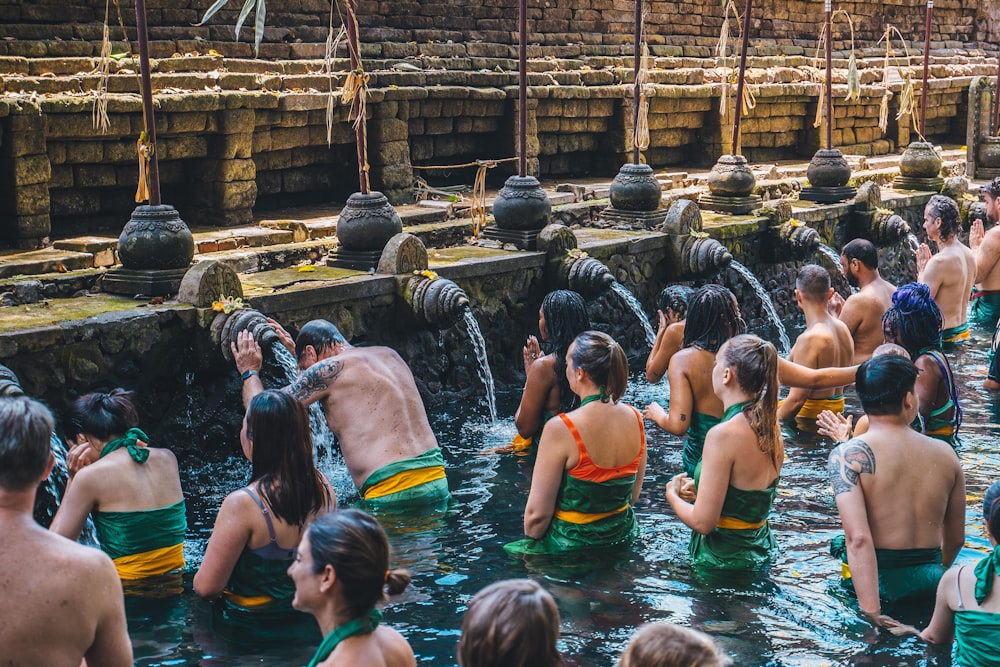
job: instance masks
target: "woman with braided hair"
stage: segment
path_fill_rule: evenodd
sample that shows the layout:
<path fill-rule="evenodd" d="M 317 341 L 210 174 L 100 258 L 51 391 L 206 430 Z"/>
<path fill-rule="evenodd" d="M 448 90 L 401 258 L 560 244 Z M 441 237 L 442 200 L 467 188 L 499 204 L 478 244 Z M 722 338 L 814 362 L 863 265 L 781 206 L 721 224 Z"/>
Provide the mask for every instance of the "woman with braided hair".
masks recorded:
<path fill-rule="evenodd" d="M 918 422 L 914 426 L 929 436 L 945 441 L 954 447 L 957 443 L 957 434 L 962 420 L 962 410 L 959 402 L 958 391 L 950 365 L 941 348 L 942 327 L 943 319 L 940 309 L 931 296 L 929 287 L 922 283 L 908 283 L 898 288 L 892 297 L 892 304 L 883 317 L 883 332 L 887 343 L 895 343 L 905 348 L 920 371 L 916 382 L 921 428 Z"/>
<path fill-rule="evenodd" d="M 693 292 L 692 288 L 682 285 L 669 285 L 660 294 L 658 300 L 658 314 L 659 324 L 654 344 L 646 363 L 646 380 L 652 383 L 659 382 L 667 372 L 669 362 L 673 355 L 682 349 L 689 298 Z"/>
<path fill-rule="evenodd" d="M 718 352 L 712 372 L 713 387 L 725 410 L 720 423 L 708 431 L 703 456 L 696 468 L 693 481 L 684 473 L 675 476 L 667 486 L 666 497 L 680 520 L 693 529 L 689 547 L 693 565 L 706 568 L 753 569 L 769 564 L 776 543 L 766 520 L 776 493 L 783 461 L 783 444 L 777 417 L 778 375 L 778 354 L 772 344 L 752 335 L 739 335 L 724 343 Z"/>

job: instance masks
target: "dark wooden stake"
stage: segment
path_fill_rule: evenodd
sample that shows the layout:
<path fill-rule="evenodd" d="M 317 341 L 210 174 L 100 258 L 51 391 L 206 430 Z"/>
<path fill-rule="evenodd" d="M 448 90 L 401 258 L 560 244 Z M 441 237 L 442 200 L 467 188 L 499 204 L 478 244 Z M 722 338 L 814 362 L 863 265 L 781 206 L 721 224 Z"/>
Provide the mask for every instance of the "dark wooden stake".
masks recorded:
<path fill-rule="evenodd" d="M 526 146 L 527 102 L 527 77 L 526 66 L 527 56 L 526 41 L 527 37 L 526 18 L 526 0 L 519 0 L 519 9 L 518 25 L 519 35 L 519 77 L 518 140 L 519 176 L 524 178 L 527 174 Z"/>
<path fill-rule="evenodd" d="M 149 205 L 154 206 L 160 205 L 161 201 L 156 142 L 156 135 L 153 100 L 152 96 L 146 12 L 145 0 L 135 0 L 136 23 L 139 52 L 142 101 L 147 139 L 151 152 L 151 158 L 148 166 L 149 186 L 148 190 L 149 198 Z"/>
<path fill-rule="evenodd" d="M 826 89 L 825 110 L 827 123 L 825 132 L 826 150 L 832 149 L 833 110 L 832 95 L 832 4 L 831 0 L 825 0 L 825 15 L 826 35 L 825 46 L 826 68 L 826 79 L 825 83 Z"/>
<path fill-rule="evenodd" d="M 633 141 L 632 164 L 640 164 L 640 151 L 638 145 L 638 134 L 640 99 L 641 95 L 639 77 L 641 54 L 642 8 L 642 0 L 636 0 L 635 7 L 634 30 L 634 80 L 633 103 Z"/>
<path fill-rule="evenodd" d="M 752 6 L 752 0 L 746 0 L 742 28 L 742 38 L 735 106 L 735 116 L 732 134 L 732 148 L 734 156 L 739 153 L 737 149 L 742 111 L 742 104 L 743 92 L 745 84 L 745 75 L 749 37 L 749 25 L 750 14 Z"/>
<path fill-rule="evenodd" d="M 929 60 L 930 40 L 933 5 L 933 0 L 927 0 L 926 10 L 925 33 L 923 63 L 922 85 L 919 124 L 919 131 L 922 137 L 926 138 L 926 115 L 928 95 L 928 82 Z"/>
<path fill-rule="evenodd" d="M 366 119 L 363 115 L 362 108 L 363 96 L 366 92 L 363 86 L 353 98 L 351 115 L 356 119 L 356 142 L 359 171 L 359 184 L 361 194 L 369 194 L 370 188 L 368 172 L 366 168 L 367 143 L 366 132 Z M 357 0 L 348 0 L 348 11 L 347 29 L 349 44 L 350 68 L 355 72 L 361 72 L 360 44 L 356 24 Z"/>

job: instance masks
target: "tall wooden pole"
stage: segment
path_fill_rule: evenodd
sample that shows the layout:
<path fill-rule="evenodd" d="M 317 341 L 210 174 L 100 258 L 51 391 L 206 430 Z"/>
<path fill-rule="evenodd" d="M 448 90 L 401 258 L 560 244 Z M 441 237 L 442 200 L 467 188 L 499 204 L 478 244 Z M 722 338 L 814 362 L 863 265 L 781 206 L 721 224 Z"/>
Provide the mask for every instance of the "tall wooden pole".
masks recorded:
<path fill-rule="evenodd" d="M 826 89 L 825 104 L 826 122 L 825 134 L 826 150 L 832 149 L 833 108 L 832 97 L 832 0 L 825 0 L 825 25 L 826 34 L 825 47 L 826 69 L 826 79 L 825 83 Z"/>
<path fill-rule="evenodd" d="M 752 0 L 746 0 L 745 9 L 742 25 L 742 36 L 741 49 L 735 105 L 735 116 L 732 134 L 732 145 L 733 155 L 738 154 L 739 134 L 742 110 L 743 91 L 745 86 L 745 75 L 749 37 L 749 22 L 752 5 Z"/>
<path fill-rule="evenodd" d="M 990 126 L 990 134 L 995 137 L 1000 131 L 1000 47 L 998 47 L 998 53 L 997 57 L 998 63 L 998 67 L 995 85 L 992 97 L 992 106 Z"/>
<path fill-rule="evenodd" d="M 359 185 L 361 194 L 369 194 L 370 189 L 368 172 L 366 168 L 367 162 L 366 157 L 367 153 L 366 120 L 363 109 L 363 95 L 367 94 L 363 82 L 357 91 L 353 100 L 351 114 L 355 119 L 357 157 L 359 170 Z M 347 30 L 349 43 L 350 66 L 352 71 L 363 77 L 363 70 L 361 60 L 359 39 L 356 20 L 356 14 L 357 0 L 348 0 Z"/>
<path fill-rule="evenodd" d="M 147 170 L 149 183 L 148 187 L 149 205 L 156 206 L 161 205 L 160 187 L 158 171 L 158 158 L 157 153 L 154 108 L 152 95 L 145 0 L 135 0 L 136 23 L 139 52 L 142 101 L 147 139 L 150 152 L 150 160 Z"/>
<path fill-rule="evenodd" d="M 640 164 L 640 152 L 638 144 L 638 136 L 640 101 L 641 94 L 639 76 L 641 56 L 642 10 L 642 0 L 636 0 L 635 5 L 634 32 L 634 79 L 633 102 L 633 141 L 632 164 Z"/>
<path fill-rule="evenodd" d="M 519 132 L 518 139 L 519 176 L 524 178 L 527 174 L 527 168 L 526 149 L 527 145 L 526 136 L 527 112 L 527 75 L 526 68 L 527 56 L 526 41 L 527 37 L 526 18 L 526 0 L 519 0 L 519 15 L 518 19 L 519 41 L 519 64 L 518 68 L 519 80 L 518 128 Z"/>
<path fill-rule="evenodd" d="M 926 116 L 928 96 L 928 82 L 929 60 L 930 40 L 933 4 L 933 0 L 927 0 L 926 10 L 925 33 L 923 60 L 923 66 L 919 129 L 920 135 L 926 139 Z"/>

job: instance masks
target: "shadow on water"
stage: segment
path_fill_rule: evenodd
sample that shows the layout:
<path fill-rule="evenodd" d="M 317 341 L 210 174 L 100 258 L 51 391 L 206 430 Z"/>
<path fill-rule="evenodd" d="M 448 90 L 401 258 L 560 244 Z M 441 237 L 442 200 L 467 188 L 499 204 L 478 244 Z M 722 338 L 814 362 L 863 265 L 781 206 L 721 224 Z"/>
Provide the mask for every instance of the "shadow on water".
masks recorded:
<path fill-rule="evenodd" d="M 829 442 L 810 434 L 795 433 L 788 439 L 782 481 L 771 520 L 781 551 L 768 571 L 738 575 L 695 572 L 690 568 L 687 550 L 689 530 L 675 519 L 663 495 L 664 484 L 680 469 L 680 440 L 650 426 L 648 474 L 636 512 L 642 531 L 640 542 L 607 562 L 597 562 L 585 553 L 571 564 L 528 563 L 506 556 L 501 546 L 521 536 L 522 514 L 530 483 L 532 457 L 488 452 L 509 442 L 515 432 L 510 416 L 493 423 L 481 408 L 451 404 L 435 411 L 430 418 L 444 450 L 453 500 L 445 512 L 381 516 L 394 546 L 394 565 L 409 568 L 413 578 L 410 588 L 386 607 L 385 620 L 406 635 L 421 664 L 453 666 L 462 616 L 471 597 L 484 586 L 502 578 L 530 576 L 540 579 L 556 598 L 563 619 L 561 644 L 570 665 L 612 667 L 634 629 L 646 621 L 664 620 L 700 629 L 714 636 L 739 666 L 827 665 L 950 665 L 950 649 L 931 649 L 915 638 L 898 638 L 874 631 L 858 614 L 854 601 L 840 588 L 839 566 L 828 553 L 829 539 L 839 531 L 839 522 L 825 473 Z M 208 628 L 209 606 L 190 592 L 190 578 L 200 561 L 219 505 L 227 493 L 248 482 L 249 468 L 234 441 L 229 460 L 184 469 L 183 480 L 189 504 L 188 572 L 183 595 L 161 600 L 128 602 L 129 620 L 138 665 L 303 665 L 311 655 L 313 646 L 287 645 L 264 647 L 222 640 Z M 949 353 L 961 383 L 967 409 L 960 452 L 968 482 L 967 542 L 958 562 L 975 563 L 988 548 L 981 521 L 981 496 L 987 485 L 1000 477 L 1000 464 L 992 446 L 1000 435 L 1000 408 L 979 394 L 989 332 L 976 331 L 968 348 Z M 632 359 L 632 382 L 625 401 L 638 407 L 667 398 L 665 385 L 649 385 L 639 377 L 640 361 Z M 338 454 L 322 463 L 331 475 L 342 506 L 358 501 Z M 895 610 L 905 622 L 926 625 L 931 608 Z M 497 396 L 500 415 L 512 415 L 520 396 L 504 391 Z M 853 393 L 848 400 L 849 411 L 859 412 Z"/>

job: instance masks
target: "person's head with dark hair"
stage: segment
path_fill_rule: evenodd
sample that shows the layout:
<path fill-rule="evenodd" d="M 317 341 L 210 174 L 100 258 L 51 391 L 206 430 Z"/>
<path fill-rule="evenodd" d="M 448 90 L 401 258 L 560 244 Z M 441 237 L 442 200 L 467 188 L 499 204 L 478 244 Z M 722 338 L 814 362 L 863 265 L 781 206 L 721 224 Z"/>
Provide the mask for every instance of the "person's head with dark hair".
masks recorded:
<path fill-rule="evenodd" d="M 995 547 L 1000 540 L 1000 481 L 996 481 L 989 487 L 984 495 L 983 512 L 984 516 L 991 540 Z"/>
<path fill-rule="evenodd" d="M 287 393 L 275 390 L 266 390 L 253 397 L 245 415 L 241 437 L 244 454 L 252 462 L 252 481 L 259 481 L 259 489 L 276 517 L 290 524 L 301 526 L 316 512 L 320 511 L 325 504 L 326 492 L 321 475 L 314 465 L 312 438 L 307 410 L 304 405 Z"/>
<path fill-rule="evenodd" d="M 1000 221 L 1000 177 L 996 177 L 989 183 L 983 186 L 982 189 L 986 205 L 986 217 L 992 222 L 996 222 Z"/>
<path fill-rule="evenodd" d="M 816 304 L 826 304 L 829 300 L 831 293 L 831 285 L 830 276 L 826 269 L 814 264 L 807 264 L 800 269 L 796 280 L 796 294 L 801 300 Z"/>
<path fill-rule="evenodd" d="M 716 645 L 710 637 L 698 631 L 664 622 L 657 622 L 644 625 L 633 635 L 619 661 L 618 667 L 724 667 L 731 664 L 730 660 Z"/>
<path fill-rule="evenodd" d="M 564 663 L 556 645 L 559 635 L 560 618 L 555 602 L 549 593 L 537 583 L 528 579 L 515 579 L 495 583 L 479 591 L 471 601 L 463 619 L 462 634 L 458 647 L 458 661 L 461 667 L 558 667 Z"/>
<path fill-rule="evenodd" d="M 130 429 L 137 427 L 139 422 L 138 413 L 134 403 L 134 393 L 117 387 L 108 393 L 94 392 L 80 397 L 73 402 L 69 412 L 70 438 L 81 434 L 90 436 L 95 440 L 103 443 L 124 435 Z"/>
<path fill-rule="evenodd" d="M 586 331 L 576 337 L 567 355 L 567 375 L 580 371 L 584 372 L 601 391 L 602 400 L 610 400 L 615 403 L 621 399 L 627 386 L 628 374 L 628 360 L 620 345 L 610 335 L 596 331 Z"/>
<path fill-rule="evenodd" d="M 54 425 L 52 414 L 44 404 L 25 396 L 0 398 L 0 490 L 18 492 L 33 490 L 48 474 L 53 459 L 50 446 L 50 438 Z"/>
<path fill-rule="evenodd" d="M 359 510 L 345 509 L 318 515 L 308 527 L 299 546 L 298 556 L 288 572 L 297 587 L 292 607 L 318 615 L 323 608 L 332 608 L 345 613 L 342 622 L 365 616 L 389 595 L 396 595 L 404 591 L 411 579 L 407 570 L 389 570 L 390 546 L 384 530 L 375 518 Z"/>
<path fill-rule="evenodd" d="M 307 322 L 300 331 L 295 341 L 295 355 L 301 370 L 305 370 L 317 361 L 336 353 L 338 346 L 343 347 L 350 346 L 346 339 L 336 326 L 327 320 L 318 319 Z"/>
<path fill-rule="evenodd" d="M 961 224 L 959 210 L 955 201 L 949 197 L 942 195 L 933 195 L 925 206 L 924 219 L 924 227 L 930 239 L 935 241 L 939 240 L 946 241 L 958 234 L 961 229 Z"/>
<path fill-rule="evenodd" d="M 882 324 L 885 341 L 899 344 L 907 350 L 911 358 L 916 358 L 922 349 L 940 349 L 943 318 L 940 309 L 932 297 L 928 285 L 921 283 L 908 283 L 899 287 L 892 295 L 892 305 L 883 316 Z"/>
<path fill-rule="evenodd" d="M 718 351 L 722 344 L 734 336 L 744 333 L 747 326 L 741 317 L 735 296 L 726 288 L 717 284 L 707 284 L 695 290 L 689 299 L 683 342 L 683 348 L 694 346 L 713 353 Z"/>
<path fill-rule="evenodd" d="M 874 244 L 866 239 L 857 238 L 844 245 L 841 251 L 841 263 L 843 267 L 843 274 L 851 287 L 860 287 L 864 281 L 866 285 L 870 280 L 878 276 L 878 253 Z"/>
<path fill-rule="evenodd" d="M 679 321 L 683 320 L 687 317 L 688 302 L 694 290 L 689 286 L 675 284 L 668 286 L 662 290 L 658 298 L 657 307 L 659 311 L 664 313 L 668 320 Z"/>
<path fill-rule="evenodd" d="M 774 345 L 752 334 L 743 334 L 734 337 L 723 344 L 716 356 L 716 367 L 731 370 L 740 389 L 752 397 L 741 409 L 748 423 L 757 435 L 759 448 L 777 464 L 782 454 L 781 435 L 777 417 L 777 397 L 779 392 L 778 369 L 778 355 Z M 713 372 L 713 382 L 717 379 Z"/>
<path fill-rule="evenodd" d="M 539 331 L 548 352 L 555 355 L 555 371 L 560 393 L 560 406 L 565 411 L 574 405 L 574 396 L 569 387 L 566 377 L 566 355 L 570 346 L 577 335 L 591 328 L 590 321 L 584 299 L 576 292 L 569 290 L 556 290 L 547 294 L 542 301 L 539 313 Z"/>
<path fill-rule="evenodd" d="M 894 354 L 885 354 L 878 356 L 874 356 L 860 365 L 856 373 L 856 390 L 865 413 L 871 416 L 888 416 L 901 414 L 904 409 L 904 400 L 907 394 L 913 393 L 919 369 L 910 360 Z"/>

